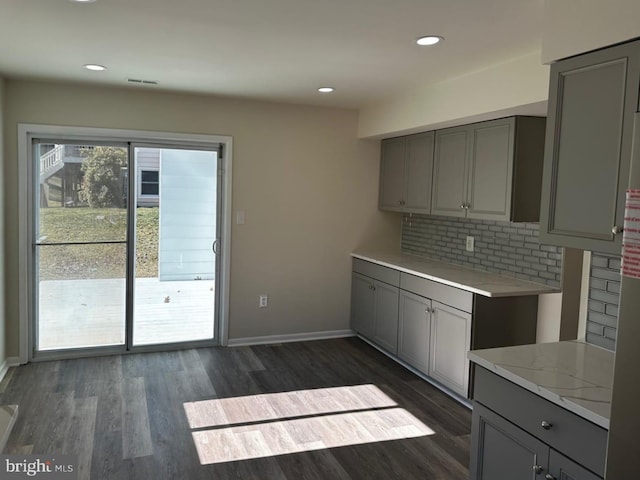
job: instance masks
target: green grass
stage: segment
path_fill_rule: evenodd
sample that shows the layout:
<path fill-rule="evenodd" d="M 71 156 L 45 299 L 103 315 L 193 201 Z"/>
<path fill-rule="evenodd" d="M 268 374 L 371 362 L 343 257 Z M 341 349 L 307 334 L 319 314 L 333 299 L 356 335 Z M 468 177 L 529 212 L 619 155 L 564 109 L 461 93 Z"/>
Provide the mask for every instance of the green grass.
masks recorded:
<path fill-rule="evenodd" d="M 38 248 L 40 280 L 102 278 L 124 278 L 126 270 L 126 244 L 109 244 L 100 243 L 87 245 L 48 245 Z M 109 208 L 40 208 L 40 235 L 42 243 L 126 241 L 126 209 Z M 138 208 L 136 227 L 137 246 L 136 253 L 136 277 L 158 277 L 158 208 Z"/>

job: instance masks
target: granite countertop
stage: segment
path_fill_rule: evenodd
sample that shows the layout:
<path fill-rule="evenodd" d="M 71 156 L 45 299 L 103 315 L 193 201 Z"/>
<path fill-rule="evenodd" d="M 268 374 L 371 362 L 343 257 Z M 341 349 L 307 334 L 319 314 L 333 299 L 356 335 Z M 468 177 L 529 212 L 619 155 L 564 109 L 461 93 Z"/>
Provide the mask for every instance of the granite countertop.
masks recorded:
<path fill-rule="evenodd" d="M 609 429 L 610 408 L 614 363 L 614 352 L 579 341 L 564 341 L 560 342 L 506 347 L 470 351 L 468 356 L 471 361 L 516 384 L 600 426 Z"/>
<path fill-rule="evenodd" d="M 534 295 L 559 292 L 561 290 L 546 285 L 540 284 L 451 264 L 423 257 L 396 252 L 378 252 L 359 251 L 352 253 L 352 257 L 357 258 L 427 279 L 431 280 L 488 297 L 497 297 Z"/>

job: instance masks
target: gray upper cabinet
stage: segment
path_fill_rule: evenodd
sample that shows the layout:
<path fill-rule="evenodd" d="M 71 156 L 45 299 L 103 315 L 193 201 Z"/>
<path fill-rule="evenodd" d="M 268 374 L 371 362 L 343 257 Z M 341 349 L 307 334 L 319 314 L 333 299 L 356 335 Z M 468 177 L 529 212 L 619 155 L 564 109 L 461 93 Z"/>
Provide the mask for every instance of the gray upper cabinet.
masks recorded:
<path fill-rule="evenodd" d="M 509 214 L 509 207 L 511 203 L 511 187 L 513 175 L 513 132 L 515 128 L 515 118 L 480 124 L 472 130 L 473 145 L 469 167 L 468 202 L 468 218 L 507 218 Z"/>
<path fill-rule="evenodd" d="M 540 117 L 511 117 L 438 131 L 436 135 L 432 213 L 441 215 L 471 218 L 523 222 L 535 222 L 539 220 L 539 197 L 541 188 L 545 119 Z"/>
<path fill-rule="evenodd" d="M 429 132 L 404 137 L 394 138 L 382 141 L 381 150 L 381 168 L 379 198 L 379 208 L 383 210 L 416 213 L 429 214 L 431 209 L 431 192 L 433 163 L 434 133 Z"/>
<path fill-rule="evenodd" d="M 403 206 L 402 203 L 404 195 L 403 191 L 404 185 L 404 168 L 405 142 L 404 138 L 392 138 L 394 139 L 383 140 L 381 146 L 380 180 L 379 195 L 379 208 L 383 210 L 396 211 L 402 211 Z"/>
<path fill-rule="evenodd" d="M 635 42 L 561 61 L 551 66 L 549 105 L 549 121 L 547 127 L 543 185 L 540 238 L 544 243 L 608 253 L 621 254 L 621 236 L 617 227 L 623 226 L 625 192 L 628 183 L 633 133 L 633 117 L 638 107 L 638 94 L 640 82 L 640 42 Z"/>
<path fill-rule="evenodd" d="M 465 208 L 466 202 L 467 180 L 466 171 L 468 159 L 469 137 L 469 126 L 462 126 L 436 132 L 433 181 L 432 214 L 437 215 L 443 215 L 457 217 L 466 217 L 466 212 Z"/>

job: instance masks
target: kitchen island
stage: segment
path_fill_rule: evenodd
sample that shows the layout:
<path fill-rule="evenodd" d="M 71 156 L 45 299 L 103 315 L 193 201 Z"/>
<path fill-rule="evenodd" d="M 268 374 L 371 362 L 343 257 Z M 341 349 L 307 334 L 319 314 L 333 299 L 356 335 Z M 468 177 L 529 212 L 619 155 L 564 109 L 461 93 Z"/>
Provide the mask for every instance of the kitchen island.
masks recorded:
<path fill-rule="evenodd" d="M 527 478 L 521 475 L 534 473 L 546 479 L 565 478 L 592 480 L 602 478 L 604 474 L 610 410 L 614 359 L 614 352 L 578 341 L 548 343 L 487 349 L 469 352 L 469 358 L 475 365 L 474 377 L 471 470 L 471 479 L 508 478 Z"/>

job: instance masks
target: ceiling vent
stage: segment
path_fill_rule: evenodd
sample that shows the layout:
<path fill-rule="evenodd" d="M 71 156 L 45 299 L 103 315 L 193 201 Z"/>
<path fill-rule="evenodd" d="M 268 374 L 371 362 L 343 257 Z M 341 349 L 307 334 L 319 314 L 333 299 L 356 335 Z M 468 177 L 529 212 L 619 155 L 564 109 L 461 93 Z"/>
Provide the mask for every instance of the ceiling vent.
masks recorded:
<path fill-rule="evenodd" d="M 128 82 L 133 83 L 149 85 L 158 85 L 158 81 L 148 80 L 140 79 L 136 79 L 131 78 L 127 79 Z"/>

